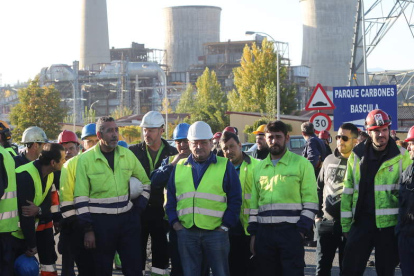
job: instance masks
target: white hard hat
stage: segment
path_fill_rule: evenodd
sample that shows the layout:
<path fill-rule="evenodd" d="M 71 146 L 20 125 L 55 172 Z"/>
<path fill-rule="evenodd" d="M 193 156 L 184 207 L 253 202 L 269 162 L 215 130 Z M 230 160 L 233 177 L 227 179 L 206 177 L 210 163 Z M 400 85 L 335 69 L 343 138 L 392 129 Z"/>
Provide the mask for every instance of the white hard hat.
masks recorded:
<path fill-rule="evenodd" d="M 34 126 L 28 128 L 23 132 L 21 144 L 33 143 L 47 143 L 48 141 L 47 137 L 45 133 L 41 128 Z"/>
<path fill-rule="evenodd" d="M 145 128 L 156 128 L 161 127 L 166 124 L 165 123 L 163 116 L 158 112 L 156 111 L 149 111 L 149 112 L 145 114 L 142 120 L 140 127 Z"/>
<path fill-rule="evenodd" d="M 202 121 L 197 121 L 191 125 L 188 131 L 187 139 L 191 141 L 198 140 L 208 140 L 213 138 L 213 134 L 210 126 L 206 123 Z"/>
<path fill-rule="evenodd" d="M 131 199 L 135 199 L 139 197 L 143 191 L 144 186 L 140 180 L 134 177 L 131 177 L 129 181 L 130 193 L 130 195 Z"/>

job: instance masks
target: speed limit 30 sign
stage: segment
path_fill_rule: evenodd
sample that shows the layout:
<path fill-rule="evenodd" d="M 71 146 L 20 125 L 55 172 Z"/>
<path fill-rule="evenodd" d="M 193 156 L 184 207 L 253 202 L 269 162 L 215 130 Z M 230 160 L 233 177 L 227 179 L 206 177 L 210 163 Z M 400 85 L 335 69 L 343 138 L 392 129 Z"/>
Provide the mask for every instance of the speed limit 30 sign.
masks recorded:
<path fill-rule="evenodd" d="M 332 123 L 331 119 L 330 118 L 327 114 L 323 113 L 316 113 L 310 118 L 310 122 L 314 125 L 316 135 L 317 134 L 320 134 L 318 133 L 325 130 L 329 131 L 331 127 Z"/>

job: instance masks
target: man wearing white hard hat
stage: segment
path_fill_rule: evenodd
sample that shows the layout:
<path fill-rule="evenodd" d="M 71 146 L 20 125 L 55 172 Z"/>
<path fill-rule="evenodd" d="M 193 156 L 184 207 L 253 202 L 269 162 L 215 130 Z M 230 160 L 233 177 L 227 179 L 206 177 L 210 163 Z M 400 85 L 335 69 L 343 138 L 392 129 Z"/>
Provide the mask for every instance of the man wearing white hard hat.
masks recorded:
<path fill-rule="evenodd" d="M 155 276 L 168 275 L 167 269 L 169 264 L 168 247 L 168 243 L 166 233 L 168 226 L 164 219 L 165 214 L 164 209 L 164 186 L 152 181 L 151 186 L 151 196 L 146 209 L 142 215 L 142 229 L 141 233 L 142 245 L 142 267 L 145 267 L 146 259 L 146 246 L 148 241 L 148 237 L 151 236 L 152 263 L 151 274 Z M 154 170 L 160 167 L 162 160 L 167 157 L 176 155 L 178 152 L 176 148 L 171 146 L 167 141 L 161 138 L 164 131 L 165 122 L 163 116 L 158 111 L 151 111 L 145 114 L 140 125 L 144 138 L 143 142 L 129 147 L 141 163 L 144 168 L 148 178 Z"/>
<path fill-rule="evenodd" d="M 212 139 L 213 134 L 209 125 L 199 120 L 190 126 L 187 137 L 190 142 L 191 155 L 187 158 L 180 160 L 176 165 L 168 182 L 167 193 L 168 199 L 166 209 L 169 221 L 177 233 L 180 254 L 185 276 L 200 276 L 202 272 L 202 261 L 209 263 L 214 276 L 230 276 L 228 263 L 229 245 L 228 229 L 236 225 L 238 221 L 242 202 L 240 181 L 237 173 L 231 162 L 225 158 L 214 155 L 211 151 L 213 147 Z"/>

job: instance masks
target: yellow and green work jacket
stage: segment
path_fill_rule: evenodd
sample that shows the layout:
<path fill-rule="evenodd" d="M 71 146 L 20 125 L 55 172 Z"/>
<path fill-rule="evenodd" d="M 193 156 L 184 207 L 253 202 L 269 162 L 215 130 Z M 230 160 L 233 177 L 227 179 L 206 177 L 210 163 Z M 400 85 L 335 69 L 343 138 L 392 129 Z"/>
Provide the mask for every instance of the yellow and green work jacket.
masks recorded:
<path fill-rule="evenodd" d="M 79 221 L 83 224 L 88 224 L 93 223 L 89 214 L 118 214 L 127 212 L 132 208 L 133 204 L 130 199 L 129 188 L 129 181 L 132 175 L 139 179 L 144 186 L 144 190 L 140 196 L 135 200 L 138 209 L 144 210 L 150 195 L 150 181 L 141 164 L 132 152 L 128 149 L 123 147 L 117 146 L 114 151 L 114 171 L 110 167 L 107 160 L 101 151 L 99 142 L 98 144 L 80 156 L 77 161 L 74 195 L 74 202 Z"/>
<path fill-rule="evenodd" d="M 74 196 L 75 184 L 76 168 L 80 154 L 78 154 L 66 162 L 63 166 L 61 171 L 60 182 L 59 194 L 60 208 L 63 218 L 67 218 L 76 214 L 74 204 Z"/>
<path fill-rule="evenodd" d="M 397 225 L 398 209 L 398 201 L 399 181 L 403 171 L 413 162 L 410 159 L 408 151 L 398 146 L 397 153 L 391 158 L 383 162 L 375 176 L 374 188 L 375 208 L 376 224 L 377 228 L 385 228 Z M 343 232 L 349 232 L 351 226 L 354 221 L 360 187 L 361 172 L 360 169 L 362 159 L 365 145 L 361 144 L 356 147 L 348 159 L 346 175 L 344 181 L 344 189 L 342 194 L 341 209 L 341 223 Z"/>
<path fill-rule="evenodd" d="M 43 192 L 42 179 L 38 169 L 36 167 L 33 162 L 31 162 L 16 168 L 16 173 L 27 172 L 32 179 L 34 184 L 35 196 L 33 200 L 34 205 L 39 206 L 41 205 L 48 194 L 52 186 L 54 178 L 54 174 L 50 173 L 47 177 L 46 186 Z M 19 227 L 19 231 L 13 233 L 12 235 L 20 239 L 25 239 L 22 231 Z M 39 220 L 37 217 L 35 221 L 37 226 Z M 24 185 L 24 183 L 19 183 L 19 185 Z M 35 232 L 36 226 L 33 230 Z"/>
<path fill-rule="evenodd" d="M 313 166 L 308 160 L 286 149 L 286 153 L 281 158 L 276 165 L 272 165 L 271 154 L 257 165 L 254 171 L 251 204 L 250 203 L 249 233 L 255 235 L 257 230 L 258 224 L 266 224 L 289 223 L 296 224 L 300 232 L 306 233 L 312 226 L 318 207 L 317 186 Z"/>
<path fill-rule="evenodd" d="M 240 220 L 244 229 L 246 235 L 249 235 L 247 229 L 249 222 L 251 195 L 253 180 L 253 172 L 256 165 L 261 161 L 246 155 L 241 165 L 240 170 L 239 176 L 241 185 L 242 193 L 242 203 L 240 215 Z"/>
<path fill-rule="evenodd" d="M 0 199 L 0 233 L 4 233 L 16 231 L 18 228 L 18 219 L 19 221 L 18 212 L 17 196 L 16 183 L 15 166 L 13 158 L 10 155 L 4 148 L 0 146 L 0 153 L 3 160 L 3 164 L 0 164 L 0 166 L 4 166 L 6 176 L 0 176 L 1 177 L 7 179 L 7 187 L 4 191 L 4 193 Z"/>
<path fill-rule="evenodd" d="M 191 164 L 184 165 L 188 159 L 181 159 L 177 164 L 175 170 L 175 181 L 177 204 L 177 213 L 180 223 L 186 228 L 190 228 L 193 226 L 203 229 L 210 230 L 214 230 L 222 224 L 222 218 L 227 207 L 227 199 L 226 194 L 223 189 L 223 181 L 227 166 L 228 159 L 221 157 L 217 157 L 217 162 L 209 165 L 200 182 L 196 190 L 194 183 Z"/>
<path fill-rule="evenodd" d="M 8 151 L 12 156 L 12 157 L 17 156 L 17 154 L 15 150 L 11 147 L 7 147 L 9 148 L 5 148 L 7 152 Z"/>

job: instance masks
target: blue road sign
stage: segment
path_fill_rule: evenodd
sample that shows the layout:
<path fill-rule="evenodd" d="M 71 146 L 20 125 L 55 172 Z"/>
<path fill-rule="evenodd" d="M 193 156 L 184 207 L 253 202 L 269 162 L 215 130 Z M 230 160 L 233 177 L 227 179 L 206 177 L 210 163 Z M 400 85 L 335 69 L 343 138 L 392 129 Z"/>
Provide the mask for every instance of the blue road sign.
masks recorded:
<path fill-rule="evenodd" d="M 366 116 L 371 111 L 375 109 L 381 109 L 388 113 L 391 117 L 392 121 L 391 129 L 398 130 L 397 105 L 397 90 L 396 85 L 384 85 L 380 86 L 363 86 L 341 87 L 333 87 L 333 101 L 336 108 L 334 111 L 334 130 L 336 131 L 342 124 L 347 122 L 352 123 L 361 129 L 363 129 Z"/>

